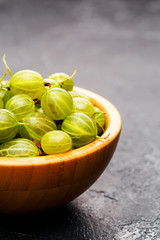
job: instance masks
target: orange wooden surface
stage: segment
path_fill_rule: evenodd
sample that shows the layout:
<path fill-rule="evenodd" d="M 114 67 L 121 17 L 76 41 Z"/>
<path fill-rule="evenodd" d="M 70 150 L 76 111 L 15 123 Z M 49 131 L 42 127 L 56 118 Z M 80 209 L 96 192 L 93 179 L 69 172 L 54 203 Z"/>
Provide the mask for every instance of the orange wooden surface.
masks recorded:
<path fill-rule="evenodd" d="M 107 166 L 115 150 L 119 137 L 122 123 L 120 115 L 116 108 L 106 99 L 90 91 L 75 87 L 74 90 L 86 94 L 92 98 L 93 103 L 103 111 L 107 113 L 105 114 L 106 120 L 106 126 L 107 126 L 103 135 L 103 139 L 98 139 L 87 145 L 78 149 L 65 153 L 45 156 L 25 158 L 12 158 L 0 157 L 0 213 L 22 213 L 37 212 L 60 206 L 67 203 L 77 197 L 93 184 L 102 173 Z"/>

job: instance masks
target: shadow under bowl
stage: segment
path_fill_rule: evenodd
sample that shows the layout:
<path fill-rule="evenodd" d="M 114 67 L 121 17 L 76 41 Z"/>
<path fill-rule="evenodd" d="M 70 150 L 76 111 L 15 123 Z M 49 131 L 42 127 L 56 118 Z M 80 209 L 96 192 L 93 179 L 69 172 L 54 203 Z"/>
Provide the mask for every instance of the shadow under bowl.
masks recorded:
<path fill-rule="evenodd" d="M 68 203 L 77 197 L 90 187 L 98 178 L 106 168 L 116 148 L 121 130 L 122 124 L 121 117 L 114 105 L 104 98 L 99 95 L 87 90 L 78 87 L 74 87 L 74 90 L 87 95 L 91 98 L 94 105 L 100 108 L 104 113 L 105 111 L 106 127 L 102 139 L 98 139 L 87 145 L 82 147 L 65 153 L 35 157 L 16 158 L 0 157 L 0 213 L 15 214 L 19 214 L 39 212 L 59 207 Z"/>

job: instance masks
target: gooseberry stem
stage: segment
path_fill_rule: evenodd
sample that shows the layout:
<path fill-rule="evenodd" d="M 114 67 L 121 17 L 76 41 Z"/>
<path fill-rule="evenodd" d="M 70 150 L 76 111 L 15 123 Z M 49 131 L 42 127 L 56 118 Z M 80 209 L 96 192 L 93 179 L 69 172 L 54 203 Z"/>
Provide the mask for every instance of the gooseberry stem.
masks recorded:
<path fill-rule="evenodd" d="M 7 74 L 7 70 L 5 69 L 4 75 L 3 75 L 1 79 L 0 77 L 0 83 L 1 83 L 3 79 L 4 79 Z"/>
<path fill-rule="evenodd" d="M 77 72 L 77 68 L 75 66 L 74 68 L 74 72 L 73 73 L 69 78 L 69 79 L 74 77 L 75 76 Z"/>
<path fill-rule="evenodd" d="M 97 135 L 96 138 L 97 139 L 103 140 L 108 138 L 110 134 L 109 132 L 108 135 L 104 137 L 100 136 Z"/>
<path fill-rule="evenodd" d="M 3 56 L 3 61 L 6 68 L 10 74 L 12 77 L 13 75 L 13 74 L 9 67 L 8 67 L 7 63 L 5 59 L 5 53 Z"/>
<path fill-rule="evenodd" d="M 65 83 L 71 79 L 75 76 L 77 72 L 77 68 L 75 67 L 74 66 L 74 71 L 72 75 L 70 76 L 68 77 L 70 78 L 66 78 Z M 63 80 L 62 85 L 64 85 L 64 81 Z"/>

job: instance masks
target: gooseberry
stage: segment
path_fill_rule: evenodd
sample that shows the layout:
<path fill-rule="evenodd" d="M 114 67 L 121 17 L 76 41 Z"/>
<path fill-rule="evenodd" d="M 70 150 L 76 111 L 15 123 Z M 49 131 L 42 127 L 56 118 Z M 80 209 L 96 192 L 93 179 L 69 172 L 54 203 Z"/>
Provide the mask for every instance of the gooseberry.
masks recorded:
<path fill-rule="evenodd" d="M 20 133 L 21 137 L 33 140 L 40 142 L 44 134 L 49 131 L 56 130 L 57 128 L 55 122 L 51 119 L 42 113 L 37 112 L 26 115 L 24 118 L 23 117 L 19 130 L 20 128 Z"/>
<path fill-rule="evenodd" d="M 18 126 L 19 124 L 14 114 L 11 112 L 5 109 L 0 109 L 0 143 L 3 143 L 8 141 L 14 138 L 16 135 L 18 131 Z"/>
<path fill-rule="evenodd" d="M 65 132 L 71 137 L 73 142 L 73 146 L 77 148 L 85 145 L 95 140 L 97 136 L 97 132 L 96 123 L 90 117 L 83 113 L 73 113 L 70 115 L 63 121 L 61 129 Z"/>
<path fill-rule="evenodd" d="M 7 157 L 31 157 L 40 155 L 40 151 L 34 143 L 30 140 L 21 138 L 17 138 L 17 139 L 12 140 L 4 143 L 0 145 L 0 156 Z"/>
<path fill-rule="evenodd" d="M 31 97 L 29 95 L 25 94 L 20 94 L 16 95 L 9 99 L 7 103 L 5 108 L 10 111 L 13 112 L 19 121 L 23 119 L 22 118 L 26 115 L 35 111 L 35 104 Z"/>
<path fill-rule="evenodd" d="M 72 79 L 75 75 L 77 71 L 77 70 L 75 67 L 74 73 L 70 76 L 67 74 L 62 72 L 54 73 L 48 76 L 50 77 L 47 78 L 50 78 L 54 80 L 58 83 L 61 88 L 63 88 L 68 91 L 72 91 L 73 89 L 74 84 Z"/>
<path fill-rule="evenodd" d="M 73 101 L 71 96 L 65 89 L 59 88 L 52 88 L 43 94 L 41 101 L 41 106 L 44 113 L 45 114 L 50 117 L 54 120 L 62 120 L 68 116 L 70 114 L 71 114 L 73 106 Z"/>
<path fill-rule="evenodd" d="M 105 118 L 104 113 L 97 107 L 93 107 L 95 108 L 95 112 L 92 118 L 93 118 L 93 119 L 96 123 L 97 126 L 98 136 L 102 135 L 104 131 L 105 123 Z"/>
<path fill-rule="evenodd" d="M 54 131 L 48 132 L 42 137 L 41 146 L 43 151 L 47 154 L 54 154 L 59 153 L 66 152 L 70 150 L 71 150 L 72 146 L 72 140 L 70 136 L 66 133 L 60 130 L 56 130 Z"/>
<path fill-rule="evenodd" d="M 21 94 L 23 93 L 28 95 L 33 99 L 40 98 L 44 92 L 44 90 L 45 90 L 43 77 L 37 72 L 30 70 L 22 70 L 20 71 L 19 71 L 12 76 L 10 80 L 10 88 L 13 95 Z"/>
<path fill-rule="evenodd" d="M 92 117 L 95 111 L 94 107 L 92 103 L 86 99 L 81 97 L 74 97 L 73 100 L 73 109 L 72 111 L 73 113 L 77 112 L 81 112 L 89 116 L 90 117 Z"/>

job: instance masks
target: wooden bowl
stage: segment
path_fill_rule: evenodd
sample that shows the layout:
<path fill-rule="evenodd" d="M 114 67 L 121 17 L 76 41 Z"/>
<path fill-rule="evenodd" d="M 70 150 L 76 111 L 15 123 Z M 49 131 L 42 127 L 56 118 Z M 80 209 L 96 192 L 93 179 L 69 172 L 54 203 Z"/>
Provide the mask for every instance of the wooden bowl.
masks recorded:
<path fill-rule="evenodd" d="M 108 164 L 115 150 L 120 134 L 122 121 L 119 113 L 115 107 L 106 99 L 90 91 L 75 87 L 74 90 L 88 95 L 92 100 L 95 105 L 105 112 L 106 122 L 106 128 L 103 135 L 103 139 L 99 139 L 83 147 L 66 153 L 51 155 L 35 157 L 18 158 L 0 157 L 0 213 L 16 214 L 38 212 L 59 207 L 71 201 L 80 195 L 94 183 L 102 173 Z"/>

